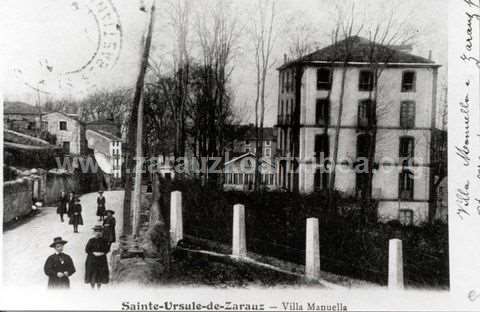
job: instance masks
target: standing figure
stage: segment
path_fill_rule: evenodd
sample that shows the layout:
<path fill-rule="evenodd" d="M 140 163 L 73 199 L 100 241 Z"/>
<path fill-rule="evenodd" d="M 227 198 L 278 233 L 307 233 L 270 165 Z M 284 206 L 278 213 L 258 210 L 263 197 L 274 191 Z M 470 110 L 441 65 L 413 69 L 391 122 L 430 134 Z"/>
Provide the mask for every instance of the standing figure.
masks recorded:
<path fill-rule="evenodd" d="M 105 240 L 109 243 L 109 248 L 116 240 L 116 235 L 115 231 L 116 221 L 114 217 L 112 216 L 116 213 L 110 209 L 105 211 L 105 212 L 107 216 L 104 220 L 103 223 L 103 236 Z"/>
<path fill-rule="evenodd" d="M 55 249 L 55 254 L 48 257 L 44 265 L 44 270 L 45 274 L 49 277 L 48 282 L 48 288 L 70 288 L 70 283 L 69 276 L 73 275 L 76 271 L 71 257 L 63 252 L 64 245 L 68 242 L 59 237 L 55 237 L 50 247 Z"/>
<path fill-rule="evenodd" d="M 103 191 L 100 190 L 99 192 L 99 196 L 97 198 L 97 210 L 96 214 L 99 218 L 99 221 L 103 221 L 104 220 L 106 205 L 106 200 L 104 196 L 103 195 Z"/>
<path fill-rule="evenodd" d="M 93 289 L 96 285 L 99 290 L 102 284 L 107 284 L 109 281 L 109 271 L 107 259 L 106 254 L 110 251 L 108 242 L 102 237 L 103 227 L 97 224 L 93 229 L 95 233 L 95 237 L 91 238 L 88 242 L 86 246 L 85 250 L 87 254 L 85 276 L 85 283 L 89 283 Z"/>
<path fill-rule="evenodd" d="M 82 207 L 80 203 L 80 199 L 79 198 L 75 198 L 73 206 L 70 207 L 69 214 L 70 217 L 69 224 L 73 225 L 74 231 L 74 233 L 78 233 L 78 225 L 83 225 L 83 219 L 81 214 L 82 210 Z"/>
<path fill-rule="evenodd" d="M 58 215 L 59 213 L 61 222 L 64 222 L 64 214 L 66 214 L 67 213 L 68 199 L 65 192 L 63 190 L 58 201 L 57 209 L 57 213 Z"/>
<path fill-rule="evenodd" d="M 73 210 L 73 206 L 75 205 L 75 196 L 74 192 L 69 192 L 67 200 L 67 214 L 69 218 L 71 218 L 71 214 L 69 213 Z"/>

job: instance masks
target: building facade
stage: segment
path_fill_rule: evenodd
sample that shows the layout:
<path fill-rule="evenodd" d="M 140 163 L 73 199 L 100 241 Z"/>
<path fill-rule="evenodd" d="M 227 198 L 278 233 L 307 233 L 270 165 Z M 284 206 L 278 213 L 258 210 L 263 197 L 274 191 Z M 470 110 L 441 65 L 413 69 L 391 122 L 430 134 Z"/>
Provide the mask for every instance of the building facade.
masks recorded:
<path fill-rule="evenodd" d="M 251 151 L 244 154 L 225 163 L 224 172 L 224 190 L 253 191 L 255 184 L 255 156 Z M 273 190 L 277 188 L 276 177 L 276 172 L 275 165 L 266 160 L 262 160 L 259 169 L 262 186 L 269 190 Z"/>
<path fill-rule="evenodd" d="M 77 118 L 73 117 L 62 112 L 52 112 L 43 115 L 42 118 L 43 127 L 51 134 L 56 136 L 56 144 L 62 147 L 65 153 L 65 154 L 78 155 L 84 155 L 87 151 L 86 132 L 85 134 L 86 129 L 85 124 Z"/>
<path fill-rule="evenodd" d="M 6 101 L 4 104 L 4 127 L 11 130 L 20 132 L 28 134 L 34 134 L 41 129 L 41 112 L 40 108 L 28 104 L 23 102 L 13 102 Z"/>
<path fill-rule="evenodd" d="M 432 181 L 430 144 L 435 126 L 438 65 L 427 59 L 383 46 L 377 46 L 379 52 L 373 61 L 381 64 L 374 68 L 371 59 L 366 57 L 366 53 L 373 43 L 359 37 L 352 37 L 345 40 L 350 40 L 348 59 L 332 46 L 317 51 L 299 60 L 287 63 L 280 67 L 277 135 L 280 154 L 282 158 L 277 173 L 280 186 L 304 193 L 327 189 L 330 183 L 332 163 L 329 170 L 324 170 L 322 157 L 333 161 L 333 153 L 337 150 L 337 161 L 334 166 L 336 175 L 334 188 L 347 196 L 360 197 L 367 189 L 367 175 L 358 162 L 366 159 L 374 143 L 375 172 L 373 178 L 371 196 L 379 202 L 378 217 L 382 220 L 398 219 L 405 223 L 419 223 L 428 219 L 430 196 L 430 186 Z M 343 101 L 342 113 L 339 119 L 341 97 Z M 371 128 L 376 119 L 374 136 Z M 338 146 L 334 146 L 338 136 Z M 388 55 L 388 62 L 383 61 Z"/>

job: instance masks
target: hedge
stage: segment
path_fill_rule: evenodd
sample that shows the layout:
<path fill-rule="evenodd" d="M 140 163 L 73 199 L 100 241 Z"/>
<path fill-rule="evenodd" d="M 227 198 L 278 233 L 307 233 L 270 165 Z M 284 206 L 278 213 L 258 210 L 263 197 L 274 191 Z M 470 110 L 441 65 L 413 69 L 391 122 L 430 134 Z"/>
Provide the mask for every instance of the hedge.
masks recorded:
<path fill-rule="evenodd" d="M 341 216 L 333 215 L 326 210 L 325 197 L 321 194 L 304 195 L 286 192 L 269 192 L 247 193 L 235 191 L 224 191 L 208 186 L 202 186 L 199 181 L 185 180 L 168 181 L 163 179 L 160 186 L 162 211 L 168 222 L 170 194 L 174 189 L 183 192 L 183 213 L 185 234 L 230 245 L 232 241 L 232 231 L 233 205 L 237 203 L 245 204 L 246 213 L 247 250 L 304 265 L 306 220 L 309 216 L 319 218 L 321 261 L 322 270 L 346 276 L 383 284 L 387 284 L 388 268 L 388 241 L 392 238 L 401 238 L 403 242 L 405 281 L 407 285 L 419 287 L 449 287 L 448 250 L 448 225 L 439 223 L 416 226 L 402 226 L 396 222 L 386 223 L 366 222 L 357 215 Z M 352 199 L 337 200 L 336 205 L 352 205 Z"/>

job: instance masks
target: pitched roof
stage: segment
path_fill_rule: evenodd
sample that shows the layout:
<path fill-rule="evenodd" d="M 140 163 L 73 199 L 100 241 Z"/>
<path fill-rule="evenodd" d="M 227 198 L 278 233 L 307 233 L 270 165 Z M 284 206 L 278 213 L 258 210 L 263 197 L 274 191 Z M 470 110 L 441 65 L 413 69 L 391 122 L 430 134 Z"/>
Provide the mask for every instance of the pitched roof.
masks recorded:
<path fill-rule="evenodd" d="M 87 131 L 92 131 L 101 135 L 113 141 L 121 141 L 121 139 L 120 137 L 113 134 L 107 131 L 104 131 L 100 129 L 92 129 L 87 126 Z"/>
<path fill-rule="evenodd" d="M 38 107 L 28 104 L 24 102 L 16 101 L 5 101 L 4 104 L 4 114 L 21 114 L 30 115 L 34 114 L 35 115 L 39 115 L 40 111 Z"/>
<path fill-rule="evenodd" d="M 232 164 L 238 161 L 247 157 L 254 159 L 256 158 L 256 155 L 254 153 L 250 152 L 247 152 L 243 154 L 228 161 L 224 163 L 224 166 L 227 166 Z M 268 165 L 273 168 L 275 168 L 275 165 L 264 159 L 260 159 L 260 162 Z"/>
<path fill-rule="evenodd" d="M 44 113 L 41 115 L 44 116 L 54 114 L 59 114 L 63 115 L 68 118 L 74 120 L 78 122 L 82 125 L 85 125 L 85 122 L 79 119 L 77 114 L 70 114 L 60 111 L 50 111 L 52 112 Z"/>
<path fill-rule="evenodd" d="M 100 120 L 94 121 L 87 123 L 87 129 L 99 132 L 100 133 L 107 133 L 111 136 L 113 136 L 117 138 L 121 136 L 120 127 L 120 125 L 111 120 L 106 119 L 108 120 Z"/>
<path fill-rule="evenodd" d="M 29 135 L 14 131 L 6 129 L 4 129 L 4 143 L 8 143 L 22 145 L 27 145 L 31 147 L 53 148 L 56 147 L 52 145 L 48 142 L 44 140 Z"/>
<path fill-rule="evenodd" d="M 437 66 L 433 61 L 426 58 L 401 51 L 390 46 L 382 45 L 358 36 L 352 36 L 343 40 L 316 51 L 298 59 L 286 63 L 278 69 L 286 68 L 293 64 L 313 62 L 342 62 L 346 59 L 350 62 L 358 62 L 369 63 L 373 61 L 381 63 L 397 63 L 419 64 Z M 374 47 L 373 56 L 372 53 L 372 47 Z"/>

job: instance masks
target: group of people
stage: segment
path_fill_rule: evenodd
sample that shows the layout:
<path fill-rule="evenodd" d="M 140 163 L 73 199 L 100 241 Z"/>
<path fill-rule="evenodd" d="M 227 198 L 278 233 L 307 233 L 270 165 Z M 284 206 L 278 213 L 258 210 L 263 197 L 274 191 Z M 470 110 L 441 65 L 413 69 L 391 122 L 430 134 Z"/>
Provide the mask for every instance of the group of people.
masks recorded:
<path fill-rule="evenodd" d="M 113 216 L 115 212 L 106 208 L 106 200 L 103 194 L 103 191 L 99 191 L 99 195 L 97 199 L 97 210 L 96 214 L 102 224 L 98 224 L 93 227 L 94 237 L 88 240 L 85 249 L 87 256 L 85 266 L 85 283 L 90 284 L 92 288 L 100 289 L 101 285 L 109 282 L 109 269 L 106 255 L 110 252 L 111 244 L 116 241 L 116 236 L 115 231 L 116 221 Z M 69 277 L 75 273 L 76 271 L 72 258 L 63 252 L 64 246 L 68 242 L 59 237 L 55 237 L 50 247 L 55 249 L 55 253 L 48 257 L 44 266 L 44 271 L 48 278 L 48 288 L 70 288 L 70 283 Z M 78 226 L 83 225 L 82 208 L 79 198 L 72 192 L 67 196 L 63 191 L 58 202 L 57 212 L 60 216 L 61 222 L 64 222 L 64 215 L 67 214 L 69 218 L 69 224 L 73 225 L 74 233 L 78 233 Z"/>

